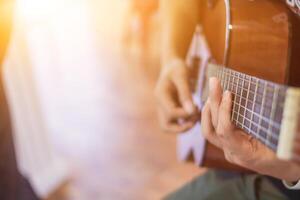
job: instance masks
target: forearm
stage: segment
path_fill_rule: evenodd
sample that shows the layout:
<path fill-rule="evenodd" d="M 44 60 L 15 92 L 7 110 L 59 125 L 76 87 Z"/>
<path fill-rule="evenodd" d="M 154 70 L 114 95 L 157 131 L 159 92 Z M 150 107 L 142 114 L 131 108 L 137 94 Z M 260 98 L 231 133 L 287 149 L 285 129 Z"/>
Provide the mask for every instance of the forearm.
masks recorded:
<path fill-rule="evenodd" d="M 195 28 L 197 24 L 200 20 L 200 5 L 199 0 L 178 0 L 174 1 L 168 0 L 162 0 L 161 5 L 163 16 L 162 44 L 162 64 L 164 67 L 168 63 L 175 58 L 185 59 L 186 54 L 194 32 Z"/>

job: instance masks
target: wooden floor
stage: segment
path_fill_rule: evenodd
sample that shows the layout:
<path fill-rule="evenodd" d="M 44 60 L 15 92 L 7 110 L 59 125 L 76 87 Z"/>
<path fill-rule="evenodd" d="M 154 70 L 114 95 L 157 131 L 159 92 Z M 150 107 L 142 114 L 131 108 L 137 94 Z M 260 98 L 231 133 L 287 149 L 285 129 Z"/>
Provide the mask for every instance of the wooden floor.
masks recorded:
<path fill-rule="evenodd" d="M 53 135 L 57 148 L 69 161 L 71 169 L 71 177 L 67 184 L 54 194 L 49 200 L 76 200 L 119 199 L 158 199 L 175 190 L 202 172 L 191 164 L 178 163 L 176 156 L 176 139 L 175 135 L 163 133 L 160 129 L 156 117 L 155 101 L 153 91 L 159 68 L 157 60 L 152 60 L 147 67 L 137 63 L 134 57 L 122 54 L 120 41 L 113 38 L 116 30 L 113 27 L 111 36 L 102 31 L 108 27 L 99 27 L 103 20 L 110 13 L 105 11 L 107 6 L 117 8 L 119 1 L 111 1 L 111 5 L 94 5 L 101 14 L 96 14 L 95 23 L 98 27 L 99 43 L 98 47 L 99 57 L 99 65 L 95 69 L 87 68 L 93 76 L 94 84 L 89 92 L 83 91 L 77 100 L 76 109 L 73 114 L 72 130 L 65 134 Z M 115 18 L 113 22 L 121 22 L 121 18 Z M 108 1 L 99 1 L 98 4 L 103 4 Z M 102 12 L 97 8 L 102 8 Z"/>

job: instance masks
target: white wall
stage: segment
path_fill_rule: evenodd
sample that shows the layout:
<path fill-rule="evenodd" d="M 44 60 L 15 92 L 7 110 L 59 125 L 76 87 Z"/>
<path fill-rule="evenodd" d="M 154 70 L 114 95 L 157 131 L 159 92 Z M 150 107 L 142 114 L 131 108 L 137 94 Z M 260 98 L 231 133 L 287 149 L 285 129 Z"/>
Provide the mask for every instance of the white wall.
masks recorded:
<path fill-rule="evenodd" d="M 64 159 L 53 145 L 52 134 L 58 135 L 71 134 L 66 132 L 66 124 L 72 126 L 70 115 L 72 111 L 72 104 L 76 105 L 80 99 L 74 99 L 76 91 L 83 94 L 78 96 L 83 98 L 89 92 L 85 88 L 90 88 L 96 83 L 91 70 L 83 70 L 97 66 L 97 53 L 95 49 L 94 31 L 90 23 L 90 18 L 85 1 L 81 0 L 66 1 L 50 0 L 19 0 L 18 3 L 15 27 L 10 49 L 5 68 L 7 91 L 13 119 L 18 162 L 21 172 L 29 178 L 35 190 L 41 197 L 45 197 L 64 181 L 67 177 L 70 169 Z M 76 77 L 79 73 L 81 77 Z"/>

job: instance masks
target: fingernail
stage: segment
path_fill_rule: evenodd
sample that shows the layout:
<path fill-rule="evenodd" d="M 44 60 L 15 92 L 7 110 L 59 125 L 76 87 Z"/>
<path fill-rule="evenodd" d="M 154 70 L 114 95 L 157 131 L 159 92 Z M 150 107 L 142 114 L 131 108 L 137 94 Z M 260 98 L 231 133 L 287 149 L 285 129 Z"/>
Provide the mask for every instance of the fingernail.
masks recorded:
<path fill-rule="evenodd" d="M 194 111 L 194 106 L 192 102 L 188 101 L 186 102 L 185 102 L 183 106 L 184 106 L 184 109 L 187 113 L 192 114 Z"/>

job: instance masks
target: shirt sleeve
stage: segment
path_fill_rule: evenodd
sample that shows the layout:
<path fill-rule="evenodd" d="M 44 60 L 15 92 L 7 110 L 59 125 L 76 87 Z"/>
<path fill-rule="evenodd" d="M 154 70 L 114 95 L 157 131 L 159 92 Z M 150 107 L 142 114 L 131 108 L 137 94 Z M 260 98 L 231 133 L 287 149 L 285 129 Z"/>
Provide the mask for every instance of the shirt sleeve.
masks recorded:
<path fill-rule="evenodd" d="M 293 190 L 300 190 L 300 179 L 298 182 L 294 182 L 294 183 L 286 181 L 283 181 L 284 186 L 288 189 Z"/>

